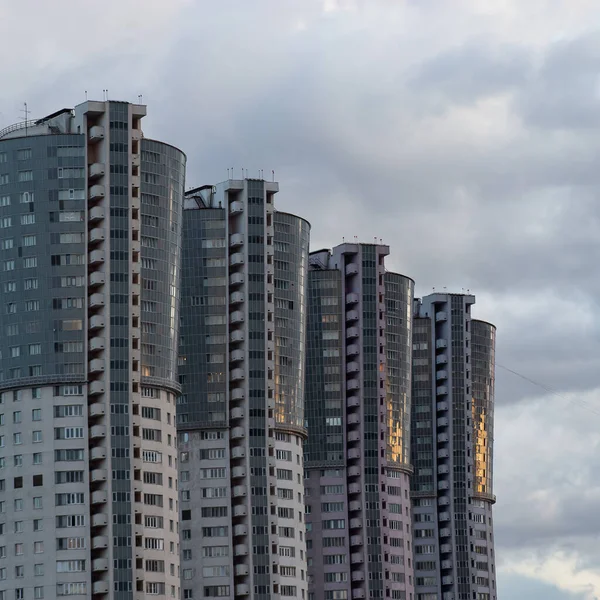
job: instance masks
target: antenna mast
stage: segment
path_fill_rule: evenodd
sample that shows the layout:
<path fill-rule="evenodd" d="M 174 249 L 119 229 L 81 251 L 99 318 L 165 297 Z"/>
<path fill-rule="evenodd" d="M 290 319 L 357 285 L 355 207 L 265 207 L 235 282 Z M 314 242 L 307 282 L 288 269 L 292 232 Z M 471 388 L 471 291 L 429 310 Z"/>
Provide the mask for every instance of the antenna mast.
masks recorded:
<path fill-rule="evenodd" d="M 27 102 L 24 102 L 24 109 L 21 110 L 22 113 L 24 113 L 25 129 L 25 135 L 27 138 L 28 132 L 28 117 L 30 113 L 28 109 L 28 107 Z"/>

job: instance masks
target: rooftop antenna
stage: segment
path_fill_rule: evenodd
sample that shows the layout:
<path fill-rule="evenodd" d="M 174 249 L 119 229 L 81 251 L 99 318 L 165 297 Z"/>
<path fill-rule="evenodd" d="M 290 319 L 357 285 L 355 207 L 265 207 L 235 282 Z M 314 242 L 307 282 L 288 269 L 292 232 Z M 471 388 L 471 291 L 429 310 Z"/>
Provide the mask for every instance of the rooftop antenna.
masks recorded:
<path fill-rule="evenodd" d="M 86 89 L 85 91 L 85 98 L 87 102 L 88 99 L 88 93 Z"/>
<path fill-rule="evenodd" d="M 273 182 L 275 181 L 275 172 L 276 171 L 272 170 L 272 174 Z"/>
<path fill-rule="evenodd" d="M 28 108 L 27 102 L 24 102 L 24 109 L 21 110 L 22 113 L 24 113 L 24 117 L 22 119 L 25 123 L 25 135 L 27 138 L 28 132 L 28 119 L 30 112 Z"/>
<path fill-rule="evenodd" d="M 103 94 L 103 102 L 106 98 L 106 90 L 104 89 L 102 90 Z"/>
<path fill-rule="evenodd" d="M 143 97 L 141 93 L 139 96 L 138 94 L 138 98 L 139 104 L 142 104 L 143 102 Z"/>
<path fill-rule="evenodd" d="M 227 172 L 227 177 L 229 180 L 230 176 L 230 170 L 228 167 Z"/>

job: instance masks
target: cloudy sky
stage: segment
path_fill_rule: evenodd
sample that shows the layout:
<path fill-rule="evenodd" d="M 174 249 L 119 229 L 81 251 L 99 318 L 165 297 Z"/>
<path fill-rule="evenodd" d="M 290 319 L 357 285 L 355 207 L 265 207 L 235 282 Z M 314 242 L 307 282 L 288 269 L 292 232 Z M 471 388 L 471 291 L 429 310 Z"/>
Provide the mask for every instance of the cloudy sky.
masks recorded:
<path fill-rule="evenodd" d="M 500 600 L 591 600 L 600 598 L 600 382 L 598 378 L 600 357 L 598 243 L 600 236 L 600 5 L 597 0 L 155 0 L 106 0 L 96 3 L 73 0 L 0 0 L 0 128 L 18 120 L 25 100 L 35 118 L 91 98 L 101 99 L 105 87 L 111 99 L 135 101 L 140 93 L 149 107 L 145 135 L 164 139 L 187 151 L 189 187 L 225 179 L 229 168 L 256 176 L 260 168 L 280 180 L 279 208 L 300 213 L 311 221 L 314 247 L 329 246 L 357 236 L 362 242 L 381 238 L 392 246 L 392 267 L 416 279 L 420 295 L 436 289 L 470 289 L 478 298 L 477 315 L 499 325 L 497 363 L 524 376 L 498 368 L 496 427 L 496 529 Z"/>

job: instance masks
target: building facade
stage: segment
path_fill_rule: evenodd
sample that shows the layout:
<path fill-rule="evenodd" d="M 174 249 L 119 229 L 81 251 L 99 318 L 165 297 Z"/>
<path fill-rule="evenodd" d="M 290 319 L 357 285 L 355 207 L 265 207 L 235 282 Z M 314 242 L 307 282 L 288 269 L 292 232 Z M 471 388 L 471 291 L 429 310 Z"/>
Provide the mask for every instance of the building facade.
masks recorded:
<path fill-rule="evenodd" d="M 178 523 L 175 402 L 179 389 L 176 374 L 181 221 L 186 157 L 172 146 L 142 138 L 141 123 L 146 107 L 122 102 L 88 102 L 40 120 L 19 124 L 0 131 L 0 279 L 2 294 L 0 349 L 0 598 L 7 600 L 70 597 L 128 600 L 156 593 L 175 598 L 179 595 Z"/>
<path fill-rule="evenodd" d="M 409 491 L 410 463 L 410 414 L 413 280 L 385 270 L 385 259 L 390 249 L 384 245 L 344 244 L 333 249 L 313 252 L 310 257 L 308 317 L 306 414 L 309 436 L 305 449 L 305 482 L 306 518 L 309 570 L 309 600 L 342 600 L 360 598 L 387 598 L 413 600 L 412 540 Z"/>
<path fill-rule="evenodd" d="M 495 326 L 471 318 L 471 308 L 475 301 L 474 296 L 455 294 L 433 294 L 415 302 L 415 315 L 413 331 L 413 383 L 412 460 L 414 467 L 412 490 L 416 600 L 497 600 L 493 535 L 492 506 L 495 501 L 492 485 Z"/>
<path fill-rule="evenodd" d="M 179 455 L 181 504 L 182 598 L 212 597 L 267 599 L 282 597 L 307 598 L 307 586 L 303 486 L 304 400 L 304 375 L 309 226 L 301 217 L 275 211 L 274 201 L 278 183 L 247 179 L 194 189 L 186 194 L 184 215 L 181 336 L 179 364 L 182 392 L 178 406 Z"/>

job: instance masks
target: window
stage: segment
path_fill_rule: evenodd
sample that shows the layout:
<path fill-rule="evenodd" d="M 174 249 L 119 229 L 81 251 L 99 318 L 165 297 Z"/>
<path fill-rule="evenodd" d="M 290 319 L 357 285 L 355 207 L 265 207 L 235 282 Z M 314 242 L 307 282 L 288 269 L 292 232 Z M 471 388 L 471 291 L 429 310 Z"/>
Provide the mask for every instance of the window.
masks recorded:
<path fill-rule="evenodd" d="M 15 432 L 13 435 L 13 443 L 14 445 L 18 445 L 22 444 L 22 433 L 20 432 Z"/>
<path fill-rule="evenodd" d="M 21 225 L 25 225 L 34 224 L 35 222 L 35 213 L 27 213 L 21 215 L 21 220 L 20 218 Z"/>
<path fill-rule="evenodd" d="M 35 443 L 41 443 L 43 440 L 43 435 L 41 430 L 34 430 L 32 433 L 32 442 Z M 40 419 L 41 417 L 41 409 L 40 411 Z M 36 420 L 41 420 L 39 419 L 33 419 Z"/>
<path fill-rule="evenodd" d="M 19 171 L 18 176 L 18 181 L 21 182 L 25 182 L 32 181 L 33 179 L 33 171 L 29 170 L 25 171 Z"/>
<path fill-rule="evenodd" d="M 43 508 L 43 504 L 42 497 L 34 497 L 33 500 L 33 508 L 36 509 L 41 509 Z"/>
<path fill-rule="evenodd" d="M 42 419 L 42 413 L 41 409 L 32 409 L 32 421 L 41 421 Z"/>
<path fill-rule="evenodd" d="M 6 271 L 13 271 L 15 268 L 15 261 L 13 260 L 5 260 L 3 264 L 3 270 Z"/>

